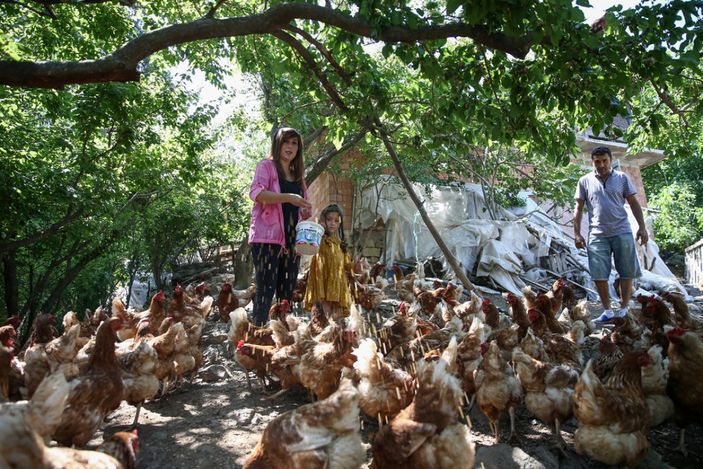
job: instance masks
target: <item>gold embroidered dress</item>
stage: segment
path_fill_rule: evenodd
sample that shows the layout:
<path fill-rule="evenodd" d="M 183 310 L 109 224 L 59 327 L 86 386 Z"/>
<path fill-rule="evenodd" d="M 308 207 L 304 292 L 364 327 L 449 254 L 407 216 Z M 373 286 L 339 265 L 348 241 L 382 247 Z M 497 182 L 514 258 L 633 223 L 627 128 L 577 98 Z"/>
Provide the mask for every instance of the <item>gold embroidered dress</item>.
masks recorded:
<path fill-rule="evenodd" d="M 315 301 L 322 301 L 337 302 L 341 308 L 348 308 L 351 304 L 351 296 L 345 270 L 352 270 L 352 262 L 350 256 L 342 252 L 340 239 L 335 236 L 330 236 L 325 234 L 322 238 L 318 252 L 314 255 L 311 261 L 305 297 L 305 308 L 310 310 Z"/>

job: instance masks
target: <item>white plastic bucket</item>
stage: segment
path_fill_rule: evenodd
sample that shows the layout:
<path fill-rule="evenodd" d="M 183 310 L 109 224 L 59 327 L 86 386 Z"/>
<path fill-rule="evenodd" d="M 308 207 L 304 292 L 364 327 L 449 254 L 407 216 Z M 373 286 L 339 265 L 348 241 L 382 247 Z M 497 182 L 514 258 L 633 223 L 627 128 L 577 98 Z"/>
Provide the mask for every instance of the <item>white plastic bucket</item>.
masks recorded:
<path fill-rule="evenodd" d="M 297 253 L 301 255 L 313 255 L 318 251 L 324 230 L 323 226 L 315 222 L 306 220 L 298 223 L 296 227 L 296 237 L 295 248 Z"/>

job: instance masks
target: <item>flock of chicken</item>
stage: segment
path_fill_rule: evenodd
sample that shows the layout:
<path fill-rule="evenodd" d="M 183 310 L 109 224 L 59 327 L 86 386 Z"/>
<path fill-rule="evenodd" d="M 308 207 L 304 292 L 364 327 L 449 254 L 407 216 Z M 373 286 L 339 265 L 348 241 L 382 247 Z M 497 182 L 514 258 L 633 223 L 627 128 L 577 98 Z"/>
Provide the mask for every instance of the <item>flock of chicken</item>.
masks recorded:
<path fill-rule="evenodd" d="M 468 410 L 477 402 L 497 442 L 501 440 L 500 416 L 510 415 L 510 440 L 516 439 L 515 410 L 520 406 L 554 429 L 558 448 L 566 448 L 559 426 L 574 416 L 579 426 L 574 435 L 575 451 L 608 464 L 634 465 L 648 452 L 647 430 L 673 417 L 682 426 L 703 420 L 703 327 L 681 296 L 671 293 L 636 298 L 642 307 L 632 308 L 626 318 L 614 320 L 612 329 L 602 329 L 598 355 L 588 360 L 587 338 L 595 331 L 585 301 L 576 304 L 571 291 L 560 278 L 548 292 L 535 294 L 527 287 L 521 297 L 506 293 L 507 313 L 473 293 L 463 303 L 461 287 L 404 275 L 396 266 L 392 285 L 378 276 L 385 268 L 358 269 L 353 282 L 354 304 L 347 319 L 329 320 L 318 303 L 306 319 L 292 313 L 294 306 L 285 301 L 272 305 L 266 327 L 252 326 L 243 307 L 254 297 L 255 288 L 237 292 L 225 281 L 215 303 L 203 283 L 187 291 L 177 286 L 169 303 L 162 291 L 153 296 L 148 310 L 138 313 L 127 310 L 119 299 L 114 299 L 110 316 L 100 308 L 80 322 L 74 312 L 63 317 L 64 333 L 57 338 L 52 314 L 38 316 L 29 341 L 20 351 L 15 348 L 17 317 L 0 328 L 0 467 L 133 467 L 138 450 L 138 432 L 118 432 L 95 451 L 80 450 L 95 434 L 109 414 L 124 401 L 136 407 L 134 426 L 138 423 L 140 406 L 196 374 L 204 361 L 201 340 L 204 322 L 216 306 L 221 321 L 230 322 L 228 333 L 236 362 L 249 374 L 254 371 L 270 400 L 297 386 L 307 389 L 313 402 L 278 416 L 267 426 L 244 468 L 359 468 L 367 459 L 368 446 L 361 439 L 362 414 L 379 423 L 371 442 L 372 468 L 388 468 L 402 463 L 411 467 L 473 467 L 475 446 L 469 430 Z M 377 308 L 391 288 L 401 301 L 395 313 L 383 322 Z M 304 290 L 304 280 L 293 295 L 294 303 Z M 680 450 L 685 451 L 682 429 Z"/>
<path fill-rule="evenodd" d="M 471 293 L 469 300 L 460 303 L 461 291 L 455 285 L 406 277 L 397 269 L 393 287 L 401 301 L 398 311 L 384 322 L 372 311 L 364 315 L 353 305 L 349 317 L 341 321 L 328 321 L 320 307 L 314 307 L 308 321 L 291 315 L 288 303 L 273 305 L 267 327 L 253 327 L 242 308 L 230 312 L 229 338 L 236 347 L 236 361 L 248 371 L 255 372 L 265 387 L 267 379 L 281 386 L 271 400 L 294 386 L 303 386 L 316 401 L 281 415 L 269 424 L 244 468 L 325 467 L 358 468 L 365 461 L 368 447 L 361 441 L 359 412 L 378 422 L 379 429 L 371 439 L 372 468 L 391 468 L 402 464 L 412 468 L 473 466 L 474 448 L 465 412 L 476 402 L 489 423 L 496 442 L 500 442 L 499 418 L 506 413 L 510 418 L 510 440 L 515 441 L 515 409 L 524 405 L 528 412 L 554 429 L 556 444 L 563 452 L 566 447 L 559 426 L 574 416 L 578 425 L 574 438 L 576 452 L 607 464 L 635 465 L 649 450 L 646 432 L 674 416 L 682 428 L 691 421 L 703 422 L 703 346 L 701 340 L 703 325 L 691 315 L 684 299 L 675 293 L 637 297 L 641 307 L 632 308 L 626 318 L 615 320 L 612 329 L 602 328 L 598 355 L 588 360 L 587 338 L 596 331 L 585 300 L 576 303 L 572 291 L 559 278 L 547 292 L 536 294 L 526 287 L 521 298 L 510 293 L 505 295 L 509 308 L 506 315 L 489 301 Z M 358 287 L 355 296 L 372 293 L 376 304 L 383 285 Z M 685 452 L 682 429 L 680 449 Z M 662 298 L 673 305 L 672 312 Z"/>
<path fill-rule="evenodd" d="M 118 297 L 113 302 L 110 316 L 101 307 L 80 322 L 76 313 L 70 312 L 63 317 L 63 334 L 56 338 L 55 319 L 53 314 L 42 314 L 36 320 L 29 340 L 21 350 L 16 350 L 15 341 L 19 317 L 10 318 L 0 329 L 0 461 L 0 467 L 19 468 L 117 467 L 132 468 L 138 451 L 138 431 L 117 433 L 95 451 L 73 449 L 83 447 L 91 440 L 108 415 L 117 409 L 123 400 L 136 407 L 134 427 L 143 403 L 169 391 L 189 373 L 192 377 L 204 360 L 200 344 L 202 328 L 213 304 L 213 297 L 203 297 L 204 285 L 200 285 L 190 295 L 177 285 L 168 305 L 163 292 L 159 292 L 152 298 L 149 309 L 140 313 L 128 311 Z M 61 447 L 47 446 L 53 438 Z"/>

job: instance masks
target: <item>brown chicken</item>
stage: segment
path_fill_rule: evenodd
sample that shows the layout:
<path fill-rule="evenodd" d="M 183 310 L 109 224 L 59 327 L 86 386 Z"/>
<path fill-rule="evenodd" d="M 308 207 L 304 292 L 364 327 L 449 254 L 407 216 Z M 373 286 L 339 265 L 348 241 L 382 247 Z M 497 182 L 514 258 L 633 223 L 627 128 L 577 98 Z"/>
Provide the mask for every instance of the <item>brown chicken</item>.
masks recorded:
<path fill-rule="evenodd" d="M 230 327 L 228 333 L 228 338 L 235 348 L 234 356 L 235 360 L 245 370 L 245 374 L 249 388 L 252 389 L 249 374 L 250 371 L 256 371 L 258 377 L 263 379 L 263 384 L 265 387 L 265 377 L 275 345 L 273 337 L 273 330 L 269 327 L 256 327 L 250 323 L 246 311 L 242 308 L 238 308 L 230 313 Z M 259 351 L 267 350 L 268 352 L 262 355 L 254 352 L 260 346 L 265 347 Z M 262 366 L 258 366 L 260 360 L 264 360 Z M 247 346 L 242 348 L 245 343 Z"/>
<path fill-rule="evenodd" d="M 332 340 L 323 342 L 317 341 L 312 347 L 308 347 L 301 357 L 300 368 L 300 382 L 319 399 L 324 399 L 333 393 L 338 387 L 341 368 L 351 367 L 355 359 L 351 352 L 356 343 L 353 332 L 343 330 L 333 322 L 328 328 L 331 336 Z M 318 338 L 326 334 L 322 333 Z"/>
<path fill-rule="evenodd" d="M 301 406 L 278 416 L 266 427 L 259 442 L 244 464 L 243 469 L 317 469 L 330 468 L 351 469 L 361 467 L 366 458 L 366 451 L 358 431 L 359 403 L 359 394 L 349 378 L 344 378 L 335 392 L 325 399 L 314 403 Z"/>
<path fill-rule="evenodd" d="M 208 296 L 201 302 L 187 296 L 183 288 L 178 283 L 175 288 L 167 309 L 167 314 L 173 317 L 178 321 L 182 321 L 186 323 L 186 327 L 190 327 L 194 319 L 201 320 L 208 317 L 214 299 Z"/>
<path fill-rule="evenodd" d="M 166 315 L 164 306 L 165 296 L 161 289 L 152 298 L 148 309 L 144 311 L 135 313 L 127 310 L 122 302 L 119 298 L 115 298 L 112 303 L 112 315 L 121 319 L 125 328 L 118 330 L 118 338 L 122 341 L 134 337 L 137 330 L 137 325 L 141 319 L 148 319 L 149 321 L 151 334 L 156 334 L 159 327 Z"/>
<path fill-rule="evenodd" d="M 674 404 L 670 397 L 666 394 L 669 372 L 669 364 L 668 359 L 663 358 L 661 347 L 657 345 L 653 345 L 647 352 L 652 362 L 641 369 L 642 379 L 642 385 L 646 403 L 649 413 L 649 423 L 650 427 L 654 427 L 664 422 L 674 415 Z"/>
<path fill-rule="evenodd" d="M 315 302 L 311 309 L 311 319 L 308 327 L 308 331 L 311 337 L 314 337 L 321 333 L 329 324 L 329 321 L 325 313 L 321 302 Z"/>
<path fill-rule="evenodd" d="M 642 389 L 641 368 L 649 364 L 651 360 L 645 351 L 627 352 L 604 385 L 592 370 L 593 360 L 589 361 L 577 383 L 574 394 L 574 414 L 580 426 L 574 434 L 576 451 L 609 465 L 625 464 L 632 467 L 646 454 L 650 446 L 643 432 L 648 426 L 649 416 Z"/>
<path fill-rule="evenodd" d="M 14 342 L 17 336 L 16 331 L 16 327 L 12 324 L 7 324 L 0 327 L 0 343 L 6 347 L 14 348 Z"/>
<path fill-rule="evenodd" d="M 417 296 L 417 301 L 420 305 L 422 312 L 430 316 L 436 313 L 437 307 L 441 301 L 446 291 L 446 288 L 438 288 L 431 291 L 424 291 L 420 292 Z"/>
<path fill-rule="evenodd" d="M 612 342 L 610 336 L 606 335 L 600 339 L 599 346 L 599 354 L 594 363 L 592 368 L 594 373 L 602 382 L 606 382 L 614 368 L 622 359 L 624 355 L 616 343 Z"/>
<path fill-rule="evenodd" d="M 536 417 L 548 425 L 553 425 L 559 448 L 563 450 L 566 446 L 560 431 L 560 424 L 570 418 L 573 414 L 573 401 L 572 397 L 575 384 L 578 378 L 578 373 L 572 368 L 562 365 L 553 365 L 536 360 L 525 353 L 519 348 L 514 348 L 512 358 L 517 375 L 525 393 L 525 404 L 528 410 Z"/>
<path fill-rule="evenodd" d="M 137 455 L 138 455 L 138 440 L 137 429 L 130 432 L 117 432 L 106 440 L 93 451 L 61 447 L 55 447 L 45 448 L 45 454 L 49 462 L 47 469 L 106 468 L 134 469 Z"/>
<path fill-rule="evenodd" d="M 417 317 L 409 312 L 409 305 L 405 302 L 401 302 L 398 310 L 396 314 L 384 322 L 382 327 L 378 332 L 378 336 L 382 343 L 382 350 L 389 351 L 398 346 L 407 343 L 415 337 L 417 332 Z"/>
<path fill-rule="evenodd" d="M 234 295 L 232 286 L 229 282 L 225 281 L 222 285 L 219 292 L 217 300 L 218 309 L 218 313 L 221 321 L 225 323 L 229 321 L 229 313 L 233 311 L 239 307 L 239 299 Z"/>
<path fill-rule="evenodd" d="M 367 310 L 373 310 L 377 308 L 386 296 L 383 290 L 372 285 L 364 285 L 356 281 L 352 289 L 352 293 L 353 301 Z"/>
<path fill-rule="evenodd" d="M 21 351 L 16 355 L 21 358 L 26 350 L 36 344 L 46 344 L 59 335 L 54 325 L 56 321 L 56 318 L 54 314 L 44 313 L 37 317 L 33 325 L 32 331 L 27 342 L 23 345 Z"/>
<path fill-rule="evenodd" d="M 512 293 L 508 292 L 506 296 L 506 300 L 510 308 L 510 312 L 513 323 L 518 325 L 518 341 L 521 341 L 525 336 L 530 325 L 530 322 L 528 318 L 524 304 L 521 299 Z"/>
<path fill-rule="evenodd" d="M 74 325 L 62 335 L 46 343 L 37 342 L 26 350 L 24 357 L 25 362 L 24 371 L 24 379 L 28 397 L 32 396 L 36 388 L 46 376 L 61 368 L 68 380 L 77 374 L 77 367 L 72 366 L 72 362 L 78 353 L 78 340 L 80 332 L 80 325 Z"/>
<path fill-rule="evenodd" d="M 654 332 L 663 330 L 664 326 L 673 324 L 671 312 L 666 304 L 661 300 L 653 296 L 647 297 L 647 302 L 642 313 L 642 322 Z"/>
<path fill-rule="evenodd" d="M 691 423 L 703 423 L 703 383 L 700 378 L 703 374 L 703 344 L 700 337 L 694 333 L 677 327 L 667 332 L 669 343 L 668 349 L 669 373 L 667 392 L 675 404 L 675 420 L 681 428 L 678 450 L 687 455 L 685 444 L 685 427 Z"/>
<path fill-rule="evenodd" d="M 510 434 L 509 441 L 513 441 L 515 437 L 515 408 L 522 402 L 522 389 L 516 378 L 513 370 L 503 357 L 496 341 L 492 341 L 489 346 L 477 370 L 475 378 L 475 385 L 477 389 L 476 400 L 481 410 L 487 418 L 491 429 L 494 435 L 496 442 L 500 442 L 500 435 L 498 426 L 500 415 L 507 410 L 510 416 Z"/>
<path fill-rule="evenodd" d="M 555 313 L 553 306 L 553 300 L 549 298 L 549 296 L 545 294 L 538 294 L 535 300 L 535 308 L 544 314 L 548 330 L 555 334 L 563 334 L 567 332 L 562 325 L 558 322 L 556 318 L 559 313 Z"/>
<path fill-rule="evenodd" d="M 271 359 L 273 354 L 276 349 L 275 346 L 269 345 L 248 344 L 241 339 L 237 344 L 234 356 L 236 362 L 244 369 L 249 389 L 252 390 L 249 372 L 254 372 L 261 382 L 264 389 L 266 388 L 266 377 L 269 371 L 271 364 Z"/>
<path fill-rule="evenodd" d="M 117 352 L 118 361 L 122 370 L 123 398 L 127 403 L 136 407 L 136 412 L 132 427 L 137 425 L 140 411 L 144 402 L 153 399 L 159 392 L 159 381 L 154 373 L 158 362 L 158 354 L 148 341 L 149 331 L 148 319 L 140 322 L 137 333 L 134 339 L 119 344 Z"/>
<path fill-rule="evenodd" d="M 582 353 L 578 345 L 560 334 L 551 333 L 547 331 L 547 321 L 544 314 L 535 308 L 528 311 L 528 317 L 531 322 L 531 328 L 535 336 L 539 337 L 542 341 L 545 353 L 549 357 L 548 361 L 559 364 L 567 364 L 572 367 L 577 369 L 581 369 L 583 361 Z M 536 359 L 542 359 L 539 357 L 535 357 L 526 350 L 525 351 Z"/>
<path fill-rule="evenodd" d="M 404 409 L 387 425 L 383 425 L 375 435 L 372 445 L 373 462 L 370 467 L 379 469 L 405 467 L 414 469 L 434 467 L 473 467 L 475 448 L 466 425 L 459 421 L 463 393 L 460 382 L 454 375 L 457 370 L 456 360 L 458 347 L 456 338 L 452 338 L 447 348 L 436 362 L 428 362 L 423 360 L 419 362 L 417 376 L 418 388 L 412 403 Z"/>
<path fill-rule="evenodd" d="M 48 467 L 49 462 L 43 450 L 45 441 L 47 442 L 59 424 L 69 392 L 70 387 L 62 373 L 58 372 L 49 376 L 40 384 L 31 400 L 7 403 L 2 404 L 0 415 L 0 467 L 17 468 L 33 468 Z"/>
<path fill-rule="evenodd" d="M 369 417 L 388 420 L 393 417 L 404 408 L 409 405 L 414 396 L 415 387 L 412 376 L 403 370 L 393 367 L 384 361 L 382 354 L 378 352 L 376 344 L 372 339 L 364 339 L 353 352 L 357 359 L 353 366 L 354 370 L 354 380 L 360 395 L 360 408 Z"/>
<path fill-rule="evenodd" d="M 546 292 L 545 296 L 550 299 L 551 311 L 553 316 L 557 318 L 562 311 L 563 300 L 564 298 L 565 283 L 563 278 L 558 278 L 553 284 L 550 290 Z"/>
<path fill-rule="evenodd" d="M 122 399 L 123 387 L 120 368 L 115 355 L 116 332 L 121 326 L 121 319 L 113 317 L 102 323 L 97 332 L 96 343 L 87 371 L 71 382 L 71 389 L 67 401 L 67 406 L 62 417 L 61 422 L 54 434 L 54 440 L 65 446 L 84 446 L 93 436 L 108 414 L 118 408 Z"/>
<path fill-rule="evenodd" d="M 680 327 L 696 331 L 700 334 L 703 330 L 703 322 L 699 319 L 693 318 L 690 314 L 689 307 L 681 294 L 664 291 L 660 293 L 662 298 L 672 304 L 676 324 Z"/>
<path fill-rule="evenodd" d="M 10 401 L 10 377 L 12 369 L 13 349 L 4 345 L 0 344 L 0 403 Z"/>
<path fill-rule="evenodd" d="M 132 469 L 135 461 L 137 448 L 136 433 L 118 432 L 98 447 L 96 451 L 84 451 L 62 447 L 46 447 L 45 440 L 59 423 L 71 388 L 60 372 L 47 378 L 37 390 L 32 400 L 4 405 L 0 417 L 0 467 L 24 468 L 37 467 L 52 469 L 96 468 L 100 467 Z"/>

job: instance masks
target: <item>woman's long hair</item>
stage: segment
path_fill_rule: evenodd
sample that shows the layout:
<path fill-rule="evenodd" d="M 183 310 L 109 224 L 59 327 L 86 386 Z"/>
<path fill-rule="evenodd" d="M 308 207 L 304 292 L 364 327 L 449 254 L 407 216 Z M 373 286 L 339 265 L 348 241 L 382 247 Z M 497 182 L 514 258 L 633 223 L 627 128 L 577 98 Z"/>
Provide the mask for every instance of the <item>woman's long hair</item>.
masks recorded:
<path fill-rule="evenodd" d="M 290 166 L 291 171 L 295 178 L 295 182 L 302 182 L 304 175 L 303 142 L 301 135 L 297 130 L 289 127 L 280 127 L 275 133 L 272 139 L 271 152 L 271 156 L 276 165 L 279 179 L 280 180 L 285 178 L 285 173 L 280 161 L 282 142 L 286 139 L 294 137 L 298 140 L 298 148 L 297 153 Z"/>

